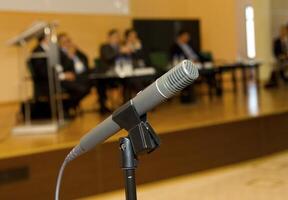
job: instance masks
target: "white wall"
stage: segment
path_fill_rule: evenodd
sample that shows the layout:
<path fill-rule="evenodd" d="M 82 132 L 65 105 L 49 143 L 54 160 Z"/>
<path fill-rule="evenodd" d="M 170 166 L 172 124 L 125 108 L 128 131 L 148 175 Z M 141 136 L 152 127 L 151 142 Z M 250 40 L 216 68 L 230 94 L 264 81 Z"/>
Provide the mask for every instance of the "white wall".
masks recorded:
<path fill-rule="evenodd" d="M 253 5 L 253 0 L 236 0 L 236 20 L 237 20 L 236 24 L 237 36 L 238 40 L 237 41 L 237 53 L 239 58 L 246 58 L 247 56 L 247 52 L 246 47 L 247 49 L 246 40 L 246 35 L 245 16 L 245 7 L 249 5 Z"/>
<path fill-rule="evenodd" d="M 271 2 L 275 0 L 254 0 L 253 3 L 255 10 L 255 18 L 256 40 L 256 45 L 257 57 L 263 64 L 261 70 L 261 78 L 264 79 L 268 79 L 269 76 L 274 62 L 274 59 L 272 53 L 272 45 L 273 39 L 272 41 L 271 24 Z"/>
<path fill-rule="evenodd" d="M 258 56 L 257 57 L 263 61 L 264 65 L 262 69 L 262 78 L 267 79 L 271 71 L 272 66 L 275 62 L 275 59 L 272 53 L 273 43 L 274 38 L 278 36 L 280 27 L 284 25 L 288 24 L 288 0 L 252 0 L 255 8 L 256 20 L 256 43 Z"/>
<path fill-rule="evenodd" d="M 255 26 L 256 48 L 256 58 L 262 62 L 262 65 L 260 73 L 260 78 L 265 81 L 269 76 L 273 62 L 272 49 L 271 23 L 271 6 L 270 2 L 275 0 L 236 0 L 236 9 L 237 21 L 236 25 L 237 33 L 237 48 L 238 56 L 243 58 L 247 57 L 246 35 L 245 18 L 245 7 L 249 5 L 253 5 L 255 12 Z"/>
<path fill-rule="evenodd" d="M 129 14 L 129 0 L 6 0 L 2 0 L 0 4 L 0 10 L 9 11 L 23 11 L 44 12 L 79 13 L 87 13 L 110 14 Z"/>
<path fill-rule="evenodd" d="M 282 25 L 284 25 L 288 24 L 288 1 L 286 0 L 271 0 L 271 6 L 272 24 L 272 34 L 273 38 L 277 37 L 279 34 L 279 30 Z"/>

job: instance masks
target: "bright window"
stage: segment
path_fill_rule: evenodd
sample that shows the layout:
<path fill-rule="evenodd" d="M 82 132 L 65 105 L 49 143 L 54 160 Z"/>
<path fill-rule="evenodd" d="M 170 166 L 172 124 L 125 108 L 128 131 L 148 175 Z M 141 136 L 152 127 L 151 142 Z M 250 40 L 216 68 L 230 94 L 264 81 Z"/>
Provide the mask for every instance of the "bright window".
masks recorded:
<path fill-rule="evenodd" d="M 247 54 L 248 58 L 253 59 L 256 57 L 256 53 L 255 38 L 255 32 L 254 15 L 254 8 L 251 6 L 247 6 L 245 9 L 246 27 L 246 32 L 247 50 Z"/>

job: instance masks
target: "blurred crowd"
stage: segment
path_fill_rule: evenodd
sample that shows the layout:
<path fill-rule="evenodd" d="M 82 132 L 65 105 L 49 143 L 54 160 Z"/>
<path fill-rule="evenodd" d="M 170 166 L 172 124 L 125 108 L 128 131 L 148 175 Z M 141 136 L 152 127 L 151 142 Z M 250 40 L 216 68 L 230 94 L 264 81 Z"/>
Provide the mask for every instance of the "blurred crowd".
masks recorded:
<path fill-rule="evenodd" d="M 120 31 L 113 29 L 107 33 L 107 41 L 102 44 L 99 48 L 100 55 L 95 60 L 95 66 L 90 68 L 87 55 L 78 47 L 67 33 L 62 33 L 58 34 L 57 43 L 57 50 L 59 54 L 59 64 L 55 68 L 56 77 L 59 81 L 62 92 L 69 95 L 69 101 L 63 101 L 65 115 L 68 117 L 71 110 L 76 109 L 83 98 L 90 93 L 91 88 L 95 87 L 98 94 L 98 100 L 100 107 L 100 113 L 104 114 L 111 112 L 112 107 L 107 106 L 107 92 L 115 88 L 119 88 L 123 83 L 116 80 L 102 78 L 97 80 L 89 77 L 92 74 L 102 74 L 115 69 L 120 63 L 128 63 L 135 68 L 145 68 L 146 65 L 143 53 L 143 47 L 137 33 L 134 29 L 129 29 L 124 32 L 122 37 Z M 49 96 L 49 71 L 48 69 L 49 61 L 46 56 L 41 56 L 41 54 L 51 54 L 51 51 L 56 51 L 49 46 L 51 42 L 51 37 L 42 33 L 38 38 L 38 42 L 31 55 L 29 62 L 29 66 L 33 77 L 34 85 L 34 97 L 36 100 L 42 97 Z M 180 31 L 177 36 L 174 43 L 171 48 L 170 55 L 171 62 L 177 60 L 189 59 L 195 61 L 199 61 L 199 56 L 189 44 L 190 38 L 189 32 L 185 31 Z M 136 79 L 124 82 L 137 92 L 144 88 L 150 82 Z"/>

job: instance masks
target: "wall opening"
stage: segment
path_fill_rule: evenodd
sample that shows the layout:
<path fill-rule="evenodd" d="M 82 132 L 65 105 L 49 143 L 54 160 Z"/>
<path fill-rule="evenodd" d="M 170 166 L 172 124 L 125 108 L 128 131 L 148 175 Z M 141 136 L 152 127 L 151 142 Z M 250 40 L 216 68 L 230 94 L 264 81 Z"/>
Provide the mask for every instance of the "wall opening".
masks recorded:
<path fill-rule="evenodd" d="M 255 35 L 255 30 L 254 13 L 254 8 L 251 6 L 247 6 L 245 9 L 246 28 L 246 35 L 247 53 L 247 57 L 250 59 L 254 59 L 256 56 L 256 52 Z"/>

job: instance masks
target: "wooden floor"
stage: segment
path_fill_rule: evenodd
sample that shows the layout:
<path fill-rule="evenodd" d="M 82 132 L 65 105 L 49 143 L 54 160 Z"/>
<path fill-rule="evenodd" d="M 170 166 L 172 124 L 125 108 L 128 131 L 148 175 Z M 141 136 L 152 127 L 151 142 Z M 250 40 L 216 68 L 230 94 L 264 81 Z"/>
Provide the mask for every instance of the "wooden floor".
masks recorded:
<path fill-rule="evenodd" d="M 222 124 L 266 115 L 288 112 L 288 87 L 284 87 L 274 90 L 266 90 L 262 89 L 259 91 L 252 85 L 245 96 L 242 91 L 235 94 L 232 92 L 225 92 L 223 97 L 210 99 L 206 96 L 201 96 L 195 104 L 186 105 L 182 105 L 175 99 L 160 106 L 148 115 L 151 123 L 158 134 L 162 134 L 194 128 L 212 125 Z M 88 113 L 83 116 L 78 118 L 60 130 L 55 134 L 35 135 L 15 136 L 11 135 L 11 129 L 16 123 L 16 113 L 18 109 L 18 105 L 12 104 L 0 106 L 0 159 L 33 154 L 73 147 L 85 133 L 102 121 L 105 117 L 101 116 L 97 113 Z M 121 133 L 114 136 L 108 141 L 115 141 L 120 135 L 126 134 L 122 131 Z M 94 96 L 85 101 L 94 102 Z"/>
<path fill-rule="evenodd" d="M 148 200 L 173 200 L 177 199 L 186 200 L 288 200 L 288 152 L 286 151 L 263 159 L 263 158 L 231 166 L 205 172 L 193 174 L 189 174 L 179 177 L 138 186 L 138 195 L 139 199 Z M 118 190 L 110 193 L 84 198 L 81 200 L 124 200 L 124 190 Z"/>
<path fill-rule="evenodd" d="M 239 90 L 236 94 L 227 90 L 221 98 L 210 99 L 206 96 L 200 96 L 195 104 L 181 105 L 176 98 L 160 106 L 149 114 L 149 119 L 155 130 L 160 136 L 162 144 L 160 148 L 148 156 L 141 157 L 139 166 L 137 170 L 137 184 L 145 184 L 177 177 L 201 171 L 245 161 L 288 149 L 288 87 L 284 87 L 274 90 L 263 90 L 257 91 L 256 87 L 251 86 L 246 94 Z M 104 118 L 96 113 L 87 113 L 72 122 L 55 134 L 39 135 L 13 136 L 10 131 L 15 121 L 15 114 L 17 110 L 17 105 L 0 106 L 0 126 L 1 130 L 0 157 L 0 199 L 35 199 L 48 200 L 53 198 L 56 178 L 59 168 L 65 156 L 86 132 L 99 123 Z M 119 156 L 117 139 L 123 132 L 116 135 L 92 151 L 82 156 L 70 163 L 65 172 L 61 193 L 61 199 L 75 199 L 113 191 L 123 187 L 122 176 L 119 166 Z M 86 100 L 90 107 L 94 105 L 94 97 L 92 96 Z M 31 188 L 38 188 L 32 192 Z"/>

